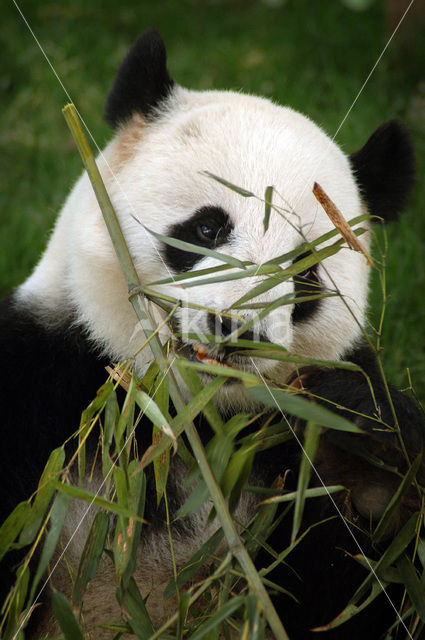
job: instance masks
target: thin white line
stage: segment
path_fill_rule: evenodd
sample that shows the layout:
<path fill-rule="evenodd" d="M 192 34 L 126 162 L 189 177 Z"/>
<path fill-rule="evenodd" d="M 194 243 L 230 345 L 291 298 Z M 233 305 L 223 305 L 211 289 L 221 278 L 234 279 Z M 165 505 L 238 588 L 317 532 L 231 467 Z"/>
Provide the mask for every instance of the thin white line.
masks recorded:
<path fill-rule="evenodd" d="M 84 127 L 102 159 L 105 163 L 112 177 L 119 188 L 121 193 L 127 202 L 137 221 L 137 213 L 132 203 L 123 189 L 117 177 L 105 157 L 102 150 L 98 145 L 86 123 L 82 116 L 76 107 L 69 93 L 66 89 L 50 60 L 22 12 L 16 1 L 17 0 L 11 0 L 14 4 L 35 41 L 45 59 L 64 92 L 68 100 L 73 104 L 80 119 Z M 151 235 L 144 229 L 143 225 L 141 225 L 152 246 L 163 264 L 170 278 L 174 281 L 174 276 L 170 271 L 160 252 L 155 244 Z"/>
<path fill-rule="evenodd" d="M 381 60 L 383 56 L 409 11 L 415 0 L 411 0 L 405 11 L 399 21 L 397 25 L 392 33 L 378 58 L 372 68 L 359 91 L 346 113 L 333 136 L 331 141 L 333 141 L 341 129 L 352 110 L 355 105 L 368 82 Z"/>
<path fill-rule="evenodd" d="M 106 481 L 116 464 L 114 463 L 95 494 L 92 502 L 90 503 L 76 528 L 59 557 L 45 582 L 41 588 L 33 603 L 30 605 L 29 610 L 13 638 L 15 640 L 19 632 L 22 628 L 29 615 L 32 608 L 39 598 L 48 583 L 50 578 L 62 559 L 77 532 L 92 506 L 95 499 L 100 493 L 104 486 Z M 71 97 L 49 59 L 41 44 L 34 33 L 16 1 L 12 0 L 15 6 L 28 29 L 64 92 L 70 102 L 73 102 Z M 105 162 L 112 176 L 134 213 L 136 213 L 132 204 L 128 198 L 117 178 L 103 154 L 81 115 L 77 109 L 77 112 L 84 126 L 99 153 Z M 170 271 L 162 256 L 158 250 L 150 234 L 144 230 L 152 245 L 162 262 L 172 280 L 173 276 Z M 124 445 L 124 448 L 144 414 L 145 410 L 139 417 Z M 160 383 L 161 384 L 173 363 L 175 359 L 175 357 L 167 369 Z"/>
<path fill-rule="evenodd" d="M 347 111 L 341 121 L 331 139 L 332 143 L 333 142 L 341 129 L 366 86 L 386 51 L 409 11 L 415 0 L 411 0 L 395 28 L 389 38 L 377 59 Z M 289 212 L 290 213 L 296 214 L 296 208 L 305 192 L 309 187 L 314 176 L 314 172 L 311 172 L 309 179 L 305 181 L 305 185 L 297 199 Z M 318 164 L 322 163 L 328 154 L 328 151 L 325 150 L 319 163 Z M 320 210 L 317 207 L 316 211 Z M 314 225 L 312 221 L 311 226 Z M 260 263 L 259 266 L 264 263 Z"/>
<path fill-rule="evenodd" d="M 153 397 L 150 397 L 149 401 L 144 409 L 138 417 L 130 433 L 124 443 L 121 449 L 116 457 L 116 461 L 113 461 L 110 469 L 103 479 L 87 508 L 76 527 L 51 570 L 48 576 L 39 591 L 37 595 L 29 607 L 27 613 L 18 629 L 12 639 L 15 640 L 28 618 L 32 609 L 37 602 L 50 580 L 57 567 L 62 560 L 67 550 L 89 512 L 93 505 L 96 499 L 100 494 L 103 489 L 106 482 L 117 463 L 117 461 L 120 457 L 134 433 L 139 423 L 142 419 L 151 402 L 153 402 Z M 159 389 L 166 377 L 176 358 L 174 357 L 163 374 L 158 386 Z"/>
<path fill-rule="evenodd" d="M 405 18 L 415 0 L 411 0 L 405 11 L 399 21 L 389 38 L 364 82 L 349 108 L 344 116 L 331 139 L 332 143 L 341 129 L 366 86 L 388 47 Z M 314 177 L 314 172 L 312 172 L 307 182 L 306 179 L 305 185 L 300 195 L 297 200 L 297 204 L 299 202 L 306 190 L 311 184 Z M 329 151 L 324 151 L 320 164 L 324 161 Z M 316 216 L 319 209 L 317 206 L 316 211 Z M 315 224 L 313 220 L 312 225 Z"/>
<path fill-rule="evenodd" d="M 359 98 L 366 85 L 389 45 L 408 12 L 414 1 L 411 1 L 395 29 L 366 79 L 361 88 L 337 129 L 332 139 L 333 140 L 343 125 L 355 104 Z M 71 98 L 50 61 L 48 57 L 18 5 L 16 0 L 12 0 L 15 6 L 51 69 L 58 81 L 68 99 L 72 102 Z M 134 212 L 134 209 L 126 194 L 123 190 L 117 178 L 103 155 L 81 115 L 78 114 L 83 124 L 89 135 L 105 162 L 113 177 L 130 206 Z M 365 555 L 362 550 L 354 535 L 348 526 L 337 506 L 333 498 L 328 491 L 328 494 L 338 513 L 347 527 L 350 533 L 361 552 Z M 91 503 L 87 509 L 86 513 L 81 520 L 73 535 L 65 548 L 50 575 L 52 574 L 58 563 L 61 559 L 88 511 L 93 503 Z M 152 244 L 172 279 L 173 277 L 161 255 L 149 234 L 147 234 L 150 238 Z M 309 461 L 323 486 L 326 488 L 320 476 L 311 461 Z M 262 377 L 254 362 L 254 365 L 272 397 L 274 399 L 270 389 Z M 412 638 L 401 617 L 400 620 L 407 631 L 410 638 Z M 108 476 L 104 480 L 95 497 L 98 495 Z M 38 595 L 36 601 L 47 584 L 47 580 Z M 309 183 L 307 182 L 300 196 L 300 199 Z M 382 586 L 372 567 L 371 569 L 379 583 Z M 295 433 L 294 435 L 304 452 L 304 450 Z M 388 595 L 386 594 L 391 604 L 399 615 Z M 282 411 L 282 414 L 289 425 L 289 423 Z"/>
<path fill-rule="evenodd" d="M 293 436 L 320 482 L 337 513 L 343 522 L 354 542 L 363 556 L 372 573 L 377 581 L 392 607 L 396 613 L 399 620 L 408 634 L 410 639 L 413 640 L 413 639 L 406 625 L 388 594 L 357 539 L 347 522 L 334 499 L 332 494 L 329 491 L 313 462 L 308 455 L 302 443 L 298 437 L 290 422 L 285 414 L 279 406 L 270 387 L 259 370 L 252 356 L 250 359 L 253 366 L 256 370 L 259 377 L 269 393 L 278 410 L 286 422 Z"/>

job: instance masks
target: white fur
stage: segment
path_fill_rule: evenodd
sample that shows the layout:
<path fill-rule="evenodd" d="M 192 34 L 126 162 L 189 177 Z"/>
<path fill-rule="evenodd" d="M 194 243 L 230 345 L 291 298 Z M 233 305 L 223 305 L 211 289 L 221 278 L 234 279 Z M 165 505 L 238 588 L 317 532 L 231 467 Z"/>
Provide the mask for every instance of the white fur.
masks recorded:
<path fill-rule="evenodd" d="M 177 88 L 154 123 L 146 124 L 138 116 L 119 131 L 98 162 L 142 282 L 146 283 L 171 275 L 160 256 L 160 245 L 133 217 L 157 232 L 165 233 L 173 223 L 187 219 L 199 208 L 206 205 L 219 206 L 229 214 L 234 225 L 233 241 L 219 248 L 222 252 L 259 265 L 302 244 L 301 229 L 309 241 L 332 229 L 332 224 L 312 194 L 313 182 L 318 182 L 348 220 L 363 213 L 363 207 L 347 158 L 325 133 L 307 118 L 288 108 L 277 106 L 264 99 L 231 92 L 194 92 Z M 47 314 L 57 315 L 57 308 L 75 308 L 78 320 L 87 328 L 92 339 L 114 360 L 133 357 L 144 340 L 128 298 L 125 282 L 87 176 L 83 175 L 78 181 L 63 208 L 45 253 L 34 272 L 18 291 L 20 300 L 37 300 Z M 290 306 L 284 306 L 269 315 L 262 323 L 262 329 L 271 340 L 287 348 L 289 352 L 317 358 L 338 359 L 359 338 L 365 315 L 368 274 L 365 256 L 345 248 L 318 268 L 323 284 L 333 290 L 335 284 L 343 296 L 322 300 L 319 311 L 310 319 L 293 327 Z M 169 294 L 211 307 L 224 310 L 256 284 L 251 278 L 183 290 L 174 286 L 164 287 Z M 201 171 L 209 171 L 262 197 L 267 184 L 275 187 L 274 202 L 288 210 L 285 219 L 273 212 L 267 233 L 263 228 L 264 204 L 255 198 L 246 199 L 204 175 Z M 195 327 L 208 333 L 205 314 L 179 313 L 185 332 Z M 270 300 L 293 291 L 293 282 L 287 281 L 258 299 Z M 138 371 L 144 371 L 152 355 L 146 348 L 137 357 Z M 196 269 L 215 265 L 214 259 L 206 257 L 197 263 Z M 276 373 L 286 379 L 291 368 L 276 364 Z M 123 158 L 123 147 L 131 131 L 131 151 Z M 364 235 L 361 241 L 368 247 L 368 238 Z"/>
<path fill-rule="evenodd" d="M 138 116 L 120 130 L 97 161 L 143 284 L 171 275 L 161 256 L 159 244 L 134 218 L 163 235 L 173 223 L 190 218 L 195 211 L 207 204 L 220 207 L 229 214 L 235 229 L 229 242 L 219 251 L 259 265 L 302 244 L 300 229 L 309 241 L 334 228 L 312 194 L 313 182 L 317 181 L 349 220 L 364 211 L 346 156 L 314 123 L 290 109 L 279 107 L 266 100 L 230 92 L 192 92 L 177 88 L 153 123 L 147 124 Z M 57 323 L 62 314 L 71 315 L 86 328 L 94 343 L 114 361 L 133 357 L 145 339 L 129 301 L 126 285 L 87 175 L 81 176 L 64 205 L 44 255 L 31 276 L 17 291 L 17 300 L 38 310 L 44 322 Z M 312 318 L 293 326 L 290 305 L 282 306 L 261 322 L 261 330 L 270 340 L 287 348 L 290 353 L 318 358 L 337 359 L 359 338 L 365 315 L 368 273 L 365 257 L 346 248 L 320 265 L 319 274 L 325 286 L 341 291 L 342 297 L 325 298 Z M 168 614 L 161 593 L 172 573 L 165 532 L 143 536 L 136 579 L 144 596 L 152 589 L 152 574 L 156 579 L 147 605 L 156 625 Z M 245 279 L 183 290 L 174 286 L 163 287 L 168 294 L 223 311 L 252 288 L 259 280 Z M 84 600 L 84 616 L 87 624 L 120 616 L 117 605 L 113 604 L 114 577 L 106 560 Z M 214 530 L 216 523 L 206 529 L 207 507 L 192 515 L 184 539 L 173 539 L 179 568 Z M 275 186 L 274 201 L 288 212 L 282 217 L 273 212 L 267 233 L 263 229 L 264 205 L 260 200 L 243 198 L 200 172 L 208 171 L 262 197 L 267 185 Z M 180 311 L 177 318 L 182 330 L 209 333 L 204 312 Z M 247 408 L 240 385 L 224 385 L 218 403 L 226 408 Z M 90 522 L 81 527 L 66 553 L 69 565 L 75 569 Z M 286 381 L 292 367 L 259 360 L 256 366 Z M 67 541 L 75 530 L 85 507 L 72 506 L 62 538 Z M 258 299 L 268 301 L 293 292 L 293 282 L 288 280 Z M 70 583 L 64 567 L 54 575 L 55 585 L 66 593 Z M 148 348 L 137 355 L 136 365 L 143 374 L 152 356 Z M 252 500 L 245 498 L 239 517 L 246 523 L 253 509 Z M 216 262 L 207 256 L 198 262 L 195 269 L 213 266 Z M 48 630 L 53 620 L 47 616 L 43 627 Z M 164 326 L 161 337 L 166 341 L 169 330 Z M 99 631 L 96 637 L 109 638 L 110 634 Z M 164 312 L 155 311 L 159 323 Z M 368 247 L 367 235 L 361 241 Z"/>

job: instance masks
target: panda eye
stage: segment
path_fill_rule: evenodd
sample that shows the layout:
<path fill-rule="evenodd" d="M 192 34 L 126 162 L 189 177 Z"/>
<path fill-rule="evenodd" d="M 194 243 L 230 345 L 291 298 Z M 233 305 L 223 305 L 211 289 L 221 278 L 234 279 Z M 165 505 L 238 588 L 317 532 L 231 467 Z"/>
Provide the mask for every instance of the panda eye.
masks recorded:
<path fill-rule="evenodd" d="M 202 207 L 197 210 L 188 218 L 174 224 L 166 229 L 166 234 L 170 237 L 209 249 L 215 249 L 228 241 L 233 229 L 233 225 L 228 214 L 220 207 L 212 205 L 208 205 Z M 192 251 L 187 251 L 166 244 L 163 250 L 166 261 L 169 266 L 177 272 L 187 271 L 193 268 L 196 264 L 203 256 Z"/>
<path fill-rule="evenodd" d="M 199 239 L 204 242 L 206 241 L 209 243 L 213 242 L 216 240 L 220 230 L 216 225 L 208 223 L 199 223 L 196 228 L 196 232 Z"/>

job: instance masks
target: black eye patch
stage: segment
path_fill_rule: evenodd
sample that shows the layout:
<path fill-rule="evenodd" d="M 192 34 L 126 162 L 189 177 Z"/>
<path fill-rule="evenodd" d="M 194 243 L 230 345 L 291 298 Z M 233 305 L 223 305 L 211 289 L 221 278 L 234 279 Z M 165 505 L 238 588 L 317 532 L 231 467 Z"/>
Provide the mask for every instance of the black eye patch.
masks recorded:
<path fill-rule="evenodd" d="M 204 247 L 214 249 L 227 242 L 233 228 L 233 226 L 227 213 L 219 207 L 213 206 L 205 206 L 195 212 L 191 217 L 184 221 L 171 226 L 166 232 L 167 236 Z M 183 272 L 192 269 L 204 256 L 182 250 L 165 244 L 162 251 L 165 260 L 169 267 L 176 272 Z"/>
<path fill-rule="evenodd" d="M 294 284 L 294 290 L 295 298 L 302 298 L 319 294 L 322 290 L 321 281 L 318 275 L 318 271 L 319 263 L 317 263 L 305 271 L 300 273 L 293 278 Z M 320 298 L 310 300 L 306 300 L 299 303 L 295 303 L 292 313 L 292 319 L 294 323 L 307 319 L 313 315 L 321 302 Z M 295 259 L 294 264 L 310 255 L 308 252 L 301 255 Z"/>

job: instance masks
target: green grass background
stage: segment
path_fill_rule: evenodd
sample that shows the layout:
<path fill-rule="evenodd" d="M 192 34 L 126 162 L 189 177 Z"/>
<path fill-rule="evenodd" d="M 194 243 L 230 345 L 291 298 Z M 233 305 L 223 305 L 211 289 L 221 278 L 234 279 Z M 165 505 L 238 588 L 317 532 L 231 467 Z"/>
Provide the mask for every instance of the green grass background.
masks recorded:
<path fill-rule="evenodd" d="M 119 62 L 136 36 L 146 27 L 158 26 L 167 44 L 170 73 L 180 84 L 197 89 L 228 88 L 263 94 L 306 113 L 333 135 L 388 39 L 390 27 L 382 2 L 376 0 L 367 11 L 353 12 L 338 0 L 168 0 L 145 1 L 117 0 L 23 0 L 18 4 L 101 147 L 111 135 L 102 119 L 104 100 Z M 11 0 L 5 0 L 0 6 L 0 114 L 0 294 L 5 293 L 26 278 L 46 244 L 53 221 L 81 166 L 60 110 L 68 100 Z M 400 29 L 336 138 L 347 152 L 357 149 L 383 120 L 399 116 L 409 123 L 418 155 L 418 181 L 412 198 L 400 221 L 387 228 L 387 301 L 382 343 L 385 369 L 391 381 L 402 387 L 408 386 L 407 366 L 420 399 L 425 399 L 425 185 L 425 37 L 414 19 Z M 370 319 L 376 324 L 382 305 L 381 287 L 375 277 L 371 298 Z M 379 239 L 382 244 L 384 230 L 378 230 Z"/>

